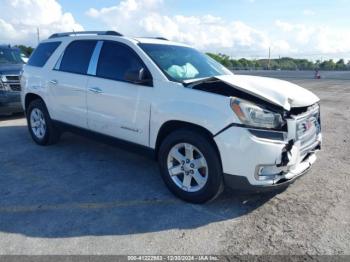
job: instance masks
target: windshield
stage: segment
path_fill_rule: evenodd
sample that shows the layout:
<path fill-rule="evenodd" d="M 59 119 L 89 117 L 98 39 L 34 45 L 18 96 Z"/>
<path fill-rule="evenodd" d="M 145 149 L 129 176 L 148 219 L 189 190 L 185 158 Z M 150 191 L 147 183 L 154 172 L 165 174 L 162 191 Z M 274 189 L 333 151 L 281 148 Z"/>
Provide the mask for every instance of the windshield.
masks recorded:
<path fill-rule="evenodd" d="M 192 48 L 180 46 L 155 44 L 138 44 L 150 57 L 165 74 L 169 80 L 180 82 L 187 80 L 212 77 L 220 75 L 227 75 L 232 74 L 230 71 L 214 60 L 206 55 Z"/>
<path fill-rule="evenodd" d="M 23 63 L 19 50 L 15 49 L 7 48 L 0 48 L 0 64 L 18 64 Z"/>

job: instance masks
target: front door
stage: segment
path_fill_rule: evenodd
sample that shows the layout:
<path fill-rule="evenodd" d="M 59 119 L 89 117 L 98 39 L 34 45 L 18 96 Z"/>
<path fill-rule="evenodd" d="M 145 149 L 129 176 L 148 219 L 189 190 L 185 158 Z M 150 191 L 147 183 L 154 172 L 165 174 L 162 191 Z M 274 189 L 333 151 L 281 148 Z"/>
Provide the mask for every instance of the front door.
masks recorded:
<path fill-rule="evenodd" d="M 144 85 L 135 84 L 125 81 L 125 73 L 131 70 L 138 70 L 145 67 L 142 61 L 134 51 L 127 45 L 114 41 L 104 41 L 102 45 L 96 69 L 95 76 L 89 76 L 87 91 L 88 125 L 91 130 L 146 146 L 149 144 L 150 99 L 153 92 L 153 87 Z"/>

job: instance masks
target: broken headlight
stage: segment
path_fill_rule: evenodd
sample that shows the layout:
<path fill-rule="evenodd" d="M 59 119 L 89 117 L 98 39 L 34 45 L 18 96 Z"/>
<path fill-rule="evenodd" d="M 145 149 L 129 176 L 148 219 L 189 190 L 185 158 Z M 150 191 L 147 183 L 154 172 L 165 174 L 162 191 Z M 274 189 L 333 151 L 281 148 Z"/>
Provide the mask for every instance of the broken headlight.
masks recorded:
<path fill-rule="evenodd" d="M 280 113 L 276 113 L 261 107 L 251 102 L 237 98 L 233 97 L 231 99 L 231 107 L 237 116 L 241 121 L 244 124 L 251 127 L 265 128 L 272 129 L 280 129 L 285 123 Z"/>

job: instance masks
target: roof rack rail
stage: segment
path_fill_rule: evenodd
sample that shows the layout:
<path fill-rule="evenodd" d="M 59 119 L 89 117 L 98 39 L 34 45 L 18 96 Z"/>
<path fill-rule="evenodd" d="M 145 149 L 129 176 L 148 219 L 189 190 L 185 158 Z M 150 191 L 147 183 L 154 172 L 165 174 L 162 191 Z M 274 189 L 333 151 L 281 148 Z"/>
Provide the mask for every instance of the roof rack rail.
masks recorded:
<path fill-rule="evenodd" d="M 74 31 L 72 32 L 68 32 L 58 33 L 52 34 L 49 38 L 49 39 L 61 37 L 64 37 L 72 35 L 87 35 L 91 34 L 98 35 L 105 35 L 120 36 L 124 36 L 118 32 L 114 31 L 80 31 L 74 32 Z"/>
<path fill-rule="evenodd" d="M 141 37 L 139 38 L 153 39 L 157 39 L 162 40 L 169 41 L 167 38 L 163 37 Z"/>
<path fill-rule="evenodd" d="M 163 37 L 153 37 L 156 39 L 162 40 L 169 41 L 167 38 Z"/>

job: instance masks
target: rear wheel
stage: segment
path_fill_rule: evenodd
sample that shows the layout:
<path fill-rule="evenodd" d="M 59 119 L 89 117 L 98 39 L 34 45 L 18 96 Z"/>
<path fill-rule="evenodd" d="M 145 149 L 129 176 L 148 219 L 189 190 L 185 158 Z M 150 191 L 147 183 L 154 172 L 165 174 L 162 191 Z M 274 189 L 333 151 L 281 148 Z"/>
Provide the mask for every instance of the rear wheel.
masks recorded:
<path fill-rule="evenodd" d="M 27 111 L 27 120 L 28 128 L 32 138 L 37 144 L 42 145 L 48 145 L 56 143 L 59 140 L 60 134 L 59 130 L 55 126 L 49 115 L 46 107 L 44 102 L 40 99 L 36 99 L 29 104 Z"/>
<path fill-rule="evenodd" d="M 177 196 L 186 201 L 194 203 L 202 203 L 213 199 L 219 195 L 223 188 L 223 181 L 220 160 L 217 152 L 214 146 L 204 134 L 185 129 L 172 132 L 162 143 L 160 147 L 158 156 L 161 173 L 164 181 L 170 190 Z"/>

